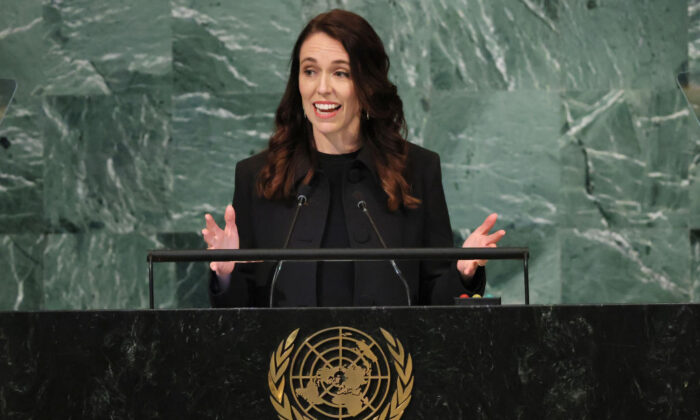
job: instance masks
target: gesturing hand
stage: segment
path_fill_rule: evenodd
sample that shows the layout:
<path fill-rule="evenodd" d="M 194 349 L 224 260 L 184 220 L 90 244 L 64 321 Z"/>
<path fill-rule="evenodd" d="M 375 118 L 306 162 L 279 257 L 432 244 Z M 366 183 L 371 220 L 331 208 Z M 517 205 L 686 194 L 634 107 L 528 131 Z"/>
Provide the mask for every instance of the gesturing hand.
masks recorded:
<path fill-rule="evenodd" d="M 205 216 L 206 228 L 201 231 L 209 249 L 239 249 L 239 239 L 238 230 L 235 221 L 235 212 L 232 205 L 229 204 L 226 208 L 225 213 L 225 226 L 223 230 L 218 226 L 211 215 L 207 213 Z M 235 265 L 235 261 L 212 261 L 210 265 L 211 270 L 215 271 L 219 277 L 224 277 L 229 275 L 233 270 Z"/>
<path fill-rule="evenodd" d="M 471 233 L 462 245 L 463 248 L 476 247 L 486 247 L 495 248 L 497 243 L 505 234 L 505 230 L 500 230 L 492 234 L 488 234 L 495 224 L 498 216 L 495 212 L 486 217 L 484 222 Z M 457 267 L 461 275 L 466 278 L 472 277 L 479 266 L 484 266 L 488 260 L 458 260 Z"/>

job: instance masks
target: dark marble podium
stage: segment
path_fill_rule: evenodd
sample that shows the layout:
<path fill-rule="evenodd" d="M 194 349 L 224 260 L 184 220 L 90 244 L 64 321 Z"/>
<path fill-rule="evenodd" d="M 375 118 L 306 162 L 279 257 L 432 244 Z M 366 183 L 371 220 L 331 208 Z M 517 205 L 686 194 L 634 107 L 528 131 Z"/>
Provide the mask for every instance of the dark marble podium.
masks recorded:
<path fill-rule="evenodd" d="M 700 417 L 700 305 L 671 305 L 446 307 L 315 309 L 44 312 L 0 313 L 0 419 L 52 418 L 274 419 L 278 417 L 270 401 L 268 378 L 271 353 L 298 327 L 298 340 L 324 328 L 343 326 L 355 328 L 381 340 L 381 327 L 400 340 L 413 362 L 414 388 L 404 419 L 523 419 L 527 418 L 596 419 L 668 418 L 691 419 Z"/>

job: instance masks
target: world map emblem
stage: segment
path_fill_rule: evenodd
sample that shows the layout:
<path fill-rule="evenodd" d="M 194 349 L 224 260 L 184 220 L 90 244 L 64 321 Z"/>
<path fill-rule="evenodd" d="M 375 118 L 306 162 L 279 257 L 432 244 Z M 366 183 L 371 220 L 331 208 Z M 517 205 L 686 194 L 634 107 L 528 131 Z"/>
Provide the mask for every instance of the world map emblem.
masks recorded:
<path fill-rule="evenodd" d="M 299 329 L 294 330 L 277 348 L 271 357 L 268 378 L 271 402 L 281 420 L 344 419 L 380 420 L 401 418 L 410 401 L 413 382 L 411 355 L 405 352 L 402 343 L 389 332 L 380 328 L 381 338 L 379 342 L 370 335 L 355 328 L 340 326 L 318 331 L 301 340 L 297 340 Z"/>

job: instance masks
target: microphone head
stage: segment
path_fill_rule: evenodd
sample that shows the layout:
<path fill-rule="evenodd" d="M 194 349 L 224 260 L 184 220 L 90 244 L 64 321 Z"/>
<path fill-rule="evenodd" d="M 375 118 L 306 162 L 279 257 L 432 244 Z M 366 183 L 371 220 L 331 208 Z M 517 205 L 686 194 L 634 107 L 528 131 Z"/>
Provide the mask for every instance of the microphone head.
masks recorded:
<path fill-rule="evenodd" d="M 311 191 L 311 187 L 307 184 L 301 184 L 298 190 L 297 201 L 303 204 L 307 202 Z"/>
<path fill-rule="evenodd" d="M 363 199 L 363 198 L 362 194 L 358 191 L 353 191 L 352 196 L 357 202 L 357 207 L 363 210 L 367 207 L 366 203 Z"/>
<path fill-rule="evenodd" d="M 312 189 L 310 185 L 308 184 L 301 184 L 298 190 L 298 192 L 301 196 L 302 195 L 308 196 L 310 193 Z"/>

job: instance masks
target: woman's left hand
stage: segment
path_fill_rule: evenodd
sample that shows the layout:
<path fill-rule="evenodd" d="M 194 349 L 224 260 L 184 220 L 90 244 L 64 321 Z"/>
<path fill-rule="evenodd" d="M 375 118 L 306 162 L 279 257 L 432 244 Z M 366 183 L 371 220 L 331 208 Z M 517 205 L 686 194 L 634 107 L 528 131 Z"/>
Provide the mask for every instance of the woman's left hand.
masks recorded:
<path fill-rule="evenodd" d="M 495 224 L 498 217 L 497 213 L 492 213 L 486 218 L 484 222 L 471 233 L 462 245 L 463 248 L 478 247 L 484 247 L 495 248 L 497 243 L 506 234 L 505 230 L 500 230 L 491 234 L 489 232 Z M 484 266 L 488 260 L 459 260 L 457 264 L 458 269 L 463 278 L 467 279 L 472 277 L 475 273 L 479 266 Z"/>

